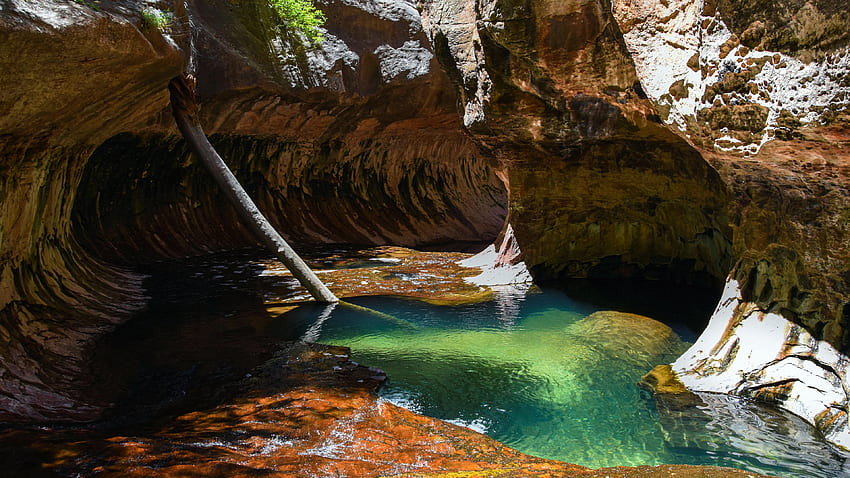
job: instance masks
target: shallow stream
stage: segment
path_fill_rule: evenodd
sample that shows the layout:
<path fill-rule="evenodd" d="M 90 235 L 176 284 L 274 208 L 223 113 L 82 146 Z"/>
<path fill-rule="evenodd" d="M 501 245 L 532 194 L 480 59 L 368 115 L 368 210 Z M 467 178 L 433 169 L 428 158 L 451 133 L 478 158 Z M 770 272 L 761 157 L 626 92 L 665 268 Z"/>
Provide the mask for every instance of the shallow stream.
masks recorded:
<path fill-rule="evenodd" d="M 691 464 L 728 466 L 784 477 L 830 477 L 847 475 L 846 455 L 830 447 L 813 428 L 792 414 L 733 397 L 705 395 L 695 402 L 658 401 L 637 386 L 640 377 L 656 365 L 670 362 L 685 350 L 707 318 L 715 298 L 699 291 L 644 285 L 576 282 L 556 288 L 502 287 L 487 300 L 451 305 L 389 295 L 352 298 L 348 301 L 381 313 L 343 306 L 298 305 L 287 303 L 301 293 L 290 276 L 269 268 L 269 261 L 243 255 L 223 255 L 153 266 L 148 284 L 152 299 L 147 311 L 103 340 L 93 358 L 98 400 L 113 404 L 101 428 L 112 428 L 130 436 L 154 421 L 215 404 L 232 385 L 277 351 L 282 341 L 303 340 L 351 347 L 353 360 L 385 370 L 389 379 L 379 393 L 387 400 L 417 412 L 473 428 L 527 454 L 566 461 L 594 468 L 620 465 Z M 445 284 L 432 269 L 448 258 L 426 260 L 401 271 L 397 257 L 359 255 L 357 259 L 323 259 L 320 253 L 311 261 L 313 266 L 353 271 L 362 276 L 344 276 L 368 288 L 378 287 L 369 277 L 410 284 L 410 290 L 432 287 L 433 295 L 443 297 Z M 650 316 L 658 321 L 620 314 L 599 314 L 611 310 Z M 3 450 L 8 458 L 20 453 L 7 444 Z"/>
<path fill-rule="evenodd" d="M 317 341 L 351 347 L 353 359 L 384 369 L 390 379 L 380 392 L 386 399 L 422 414 L 437 417 L 478 430 L 526 454 L 575 463 L 594 468 L 621 465 L 690 464 L 727 466 L 779 476 L 841 477 L 844 458 L 825 443 L 814 429 L 794 415 L 733 397 L 703 395 L 701 403 L 659 403 L 636 385 L 641 376 L 656 365 L 670 362 L 689 345 L 675 335 L 663 340 L 657 336 L 665 332 L 654 323 L 642 329 L 619 320 L 595 320 L 586 318 L 599 307 L 569 296 L 558 289 L 505 289 L 493 301 L 459 306 L 435 306 L 417 301 L 389 298 L 361 298 L 355 302 L 409 322 L 411 327 L 339 308 L 322 318 Z M 307 310 L 289 312 L 309 321 Z M 686 328 L 677 327 L 678 331 L 693 340 Z"/>

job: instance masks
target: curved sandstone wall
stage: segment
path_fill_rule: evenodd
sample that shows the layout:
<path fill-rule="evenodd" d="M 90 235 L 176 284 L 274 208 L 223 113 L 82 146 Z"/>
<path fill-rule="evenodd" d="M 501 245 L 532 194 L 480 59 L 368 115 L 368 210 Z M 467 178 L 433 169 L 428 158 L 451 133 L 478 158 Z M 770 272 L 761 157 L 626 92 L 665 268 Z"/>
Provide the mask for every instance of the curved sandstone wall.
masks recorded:
<path fill-rule="evenodd" d="M 186 67 L 198 77 L 202 124 L 274 221 L 293 241 L 428 244 L 495 238 L 507 217 L 524 260 L 537 280 L 576 277 L 632 277 L 726 286 L 726 293 L 704 336 L 673 366 L 691 389 L 741 394 L 775 401 L 816 423 L 834 442 L 848 446 L 846 375 L 850 305 L 847 137 L 847 14 L 831 0 L 774 2 L 751 9 L 748 2 L 611 2 L 595 0 L 419 0 L 419 13 L 413 3 L 327 0 L 328 34 L 321 49 L 305 49 L 294 34 L 278 34 L 261 2 L 195 1 L 161 32 L 141 23 L 140 4 L 125 2 L 95 10 L 77 2 L 10 0 L 0 14 L 0 211 L 0 357 L 0 419 L 83 420 L 97 415 L 99 404 L 80 402 L 86 350 L 96 338 L 145 304 L 141 279 L 127 264 L 252 245 L 175 136 L 167 106 L 166 82 Z"/>
<path fill-rule="evenodd" d="M 203 125 L 270 217 L 294 242 L 422 245 L 494 239 L 505 221 L 506 192 L 493 167 L 461 131 L 454 92 L 433 58 L 412 3 L 329 2 L 327 43 L 320 50 L 306 50 L 292 34 L 278 34 L 261 3 L 239 4 L 215 1 L 193 2 L 188 13 L 178 7 L 172 20 L 162 31 L 143 23 L 140 8 L 168 8 L 166 4 L 115 3 L 99 9 L 60 1 L 11 1 L 0 11 L 0 137 L 0 258 L 0 421 L 90 420 L 105 405 L 86 401 L 87 354 L 96 339 L 145 305 L 142 277 L 130 268 L 141 262 L 255 245 L 175 134 L 168 108 L 167 82 L 187 67 L 198 76 Z"/>
<path fill-rule="evenodd" d="M 719 284 L 724 278 L 731 263 L 731 235 L 726 214 L 727 188 L 718 174 L 690 144 L 664 127 L 642 88 L 614 18 L 604 1 L 528 2 L 505 0 L 470 2 L 422 1 L 423 19 L 443 65 L 457 85 L 464 104 L 464 123 L 476 140 L 504 164 L 510 191 L 510 220 L 526 264 L 537 280 L 571 277 L 632 277 Z"/>
<path fill-rule="evenodd" d="M 137 128 L 168 103 L 163 89 L 169 78 L 180 71 L 182 57 L 162 41 L 146 37 L 130 17 L 111 11 L 96 12 L 76 3 L 46 4 L 14 1 L 4 3 L 0 17 L 0 119 L 0 276 L 0 421 L 24 417 L 38 420 L 91 418 L 98 407 L 80 402 L 78 391 L 86 386 L 75 382 L 86 368 L 85 349 L 99 336 L 145 303 L 140 276 L 94 258 L 78 245 L 69 220 L 86 160 L 99 143 L 124 128 Z"/>
<path fill-rule="evenodd" d="M 310 141 L 288 142 L 278 137 L 212 136 L 213 142 L 262 210 L 287 239 L 296 244 L 390 244 L 418 247 L 493 240 L 504 222 L 506 196 L 502 183 L 466 139 L 455 131 L 413 130 L 384 134 L 349 135 L 319 143 Z M 254 241 L 204 170 L 185 149 L 182 140 L 174 137 L 121 135 L 112 138 L 98 148 L 87 163 L 74 211 L 75 229 L 87 245 L 102 256 L 121 263 L 136 263 L 163 257 L 179 257 L 254 245 Z"/>
<path fill-rule="evenodd" d="M 613 9 L 643 85 L 664 120 L 699 144 L 714 150 L 705 154 L 733 190 L 731 212 L 736 262 L 727 280 L 724 295 L 704 335 L 673 367 L 690 389 L 744 395 L 777 403 L 816 424 L 833 442 L 849 448 L 847 367 L 850 344 L 850 289 L 847 208 L 849 198 L 847 148 L 850 130 L 845 116 L 850 102 L 850 17 L 844 3 L 830 0 L 767 2 L 715 1 L 696 2 L 613 2 Z"/>

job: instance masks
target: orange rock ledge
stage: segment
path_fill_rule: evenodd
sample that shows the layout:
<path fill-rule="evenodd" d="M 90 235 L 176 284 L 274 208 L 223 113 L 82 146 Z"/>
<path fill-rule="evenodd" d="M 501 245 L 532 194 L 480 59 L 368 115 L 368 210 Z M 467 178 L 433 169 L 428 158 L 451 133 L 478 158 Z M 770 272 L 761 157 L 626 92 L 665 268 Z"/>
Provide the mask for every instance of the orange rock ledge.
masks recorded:
<path fill-rule="evenodd" d="M 0 450 L 21 449 L 21 443 L 29 443 L 29 453 L 16 452 L 13 460 L 4 455 L 4 469 L 13 475 L 127 477 L 255 477 L 259 476 L 364 477 L 396 476 L 415 477 L 537 476 L 628 477 L 753 477 L 758 475 L 733 469 L 676 465 L 608 468 L 593 470 L 582 466 L 527 456 L 477 432 L 436 419 L 421 416 L 378 398 L 374 391 L 385 378 L 382 371 L 350 362 L 347 348 L 292 342 L 233 388 L 241 391 L 211 409 L 186 413 L 132 436 L 88 429 L 49 430 L 43 428 L 0 432 Z"/>

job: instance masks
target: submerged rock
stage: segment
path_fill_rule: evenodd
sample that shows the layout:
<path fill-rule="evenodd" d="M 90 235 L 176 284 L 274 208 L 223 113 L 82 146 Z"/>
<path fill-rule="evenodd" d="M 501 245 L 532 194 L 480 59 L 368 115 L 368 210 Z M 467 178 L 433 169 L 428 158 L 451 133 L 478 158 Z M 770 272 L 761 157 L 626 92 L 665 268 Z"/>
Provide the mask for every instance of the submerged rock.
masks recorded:
<path fill-rule="evenodd" d="M 684 345 L 679 336 L 668 326 L 654 319 L 636 314 L 612 311 L 596 312 L 566 328 L 566 333 L 570 336 L 579 337 L 590 346 L 604 349 L 604 354 L 610 357 L 647 363 L 681 351 Z"/>
<path fill-rule="evenodd" d="M 0 457 L 7 472 L 25 474 L 40 472 L 105 476 L 153 477 L 186 474 L 209 476 L 307 476 L 318 477 L 439 476 L 465 474 L 495 476 L 610 476 L 610 472 L 622 476 L 758 476 L 738 470 L 706 467 L 677 466 L 604 469 L 598 470 L 524 455 L 472 430 L 412 413 L 378 398 L 372 393 L 378 381 L 372 378 L 373 371 L 350 362 L 347 348 L 294 343 L 283 347 L 276 356 L 254 371 L 238 389 L 252 391 L 231 397 L 217 407 L 186 413 L 143 434 L 128 436 L 68 430 L 17 430 L 0 432 Z M 15 456 L 4 455 L 2 449 L 14 444 Z M 18 449 L 27 442 L 26 451 Z"/>
<path fill-rule="evenodd" d="M 819 444 L 820 431 L 794 414 L 781 413 L 771 406 L 761 405 L 745 398 L 710 393 L 682 394 L 658 393 L 655 399 L 666 446 L 684 453 L 696 455 L 716 453 L 728 453 L 725 443 L 714 441 L 693 433 L 696 428 L 710 430 L 718 436 L 728 437 L 735 442 L 736 452 L 759 457 L 767 464 L 776 456 L 790 457 L 787 463 L 788 473 L 803 476 L 844 476 L 848 471 L 845 454 Z"/>
<path fill-rule="evenodd" d="M 655 367 L 650 372 L 643 376 L 638 384 L 642 388 L 656 394 L 680 394 L 689 393 L 689 391 L 673 371 L 671 366 L 667 364 L 663 364 Z"/>
<path fill-rule="evenodd" d="M 0 8 L 0 355 L 0 420 L 91 420 L 101 409 L 75 393 L 85 386 L 87 352 L 96 339 L 146 305 L 136 264 L 254 245 L 174 136 L 167 104 L 165 83 L 186 68 L 198 76 L 202 122 L 272 221 L 298 242 L 423 245 L 492 240 L 502 231 L 515 231 L 515 242 L 500 242 L 513 267 L 522 262 L 537 280 L 577 277 L 646 278 L 714 286 L 727 280 L 730 290 L 703 338 L 673 366 L 688 388 L 749 395 L 779 403 L 815 422 L 834 442 L 850 446 L 846 370 L 850 348 L 850 239 L 848 141 L 848 15 L 841 1 L 752 3 L 730 0 L 716 2 L 439 0 L 404 1 L 326 1 L 328 41 L 318 50 L 305 49 L 294 34 L 278 34 L 265 3 L 197 1 L 178 5 L 172 22 L 159 30 L 143 26 L 140 2 L 97 4 L 59 0 L 8 0 Z M 596 353 L 590 346 L 614 326 L 605 322 L 599 333 L 574 333 L 576 353 Z M 634 344 L 665 348 L 640 333 Z M 617 345 L 600 343 L 597 348 L 615 354 Z"/>
<path fill-rule="evenodd" d="M 779 403 L 818 425 L 835 443 L 848 444 L 846 377 L 850 291 L 847 206 L 850 195 L 850 169 L 847 162 L 850 53 L 846 32 L 850 19 L 840 2 L 776 2 L 756 7 L 736 0 L 715 2 L 605 2 L 586 1 L 524 4 L 496 0 L 467 4 L 449 1 L 423 0 L 423 22 L 436 47 L 435 54 L 455 81 L 463 107 L 464 124 L 475 140 L 503 163 L 510 196 L 509 218 L 525 263 L 536 281 L 578 277 L 646 278 L 741 289 L 734 312 L 722 303 L 701 344 L 674 366 L 688 388 L 750 395 Z M 737 350 L 752 352 L 753 359 L 734 358 Z M 749 326 L 759 332 L 742 335 Z"/>

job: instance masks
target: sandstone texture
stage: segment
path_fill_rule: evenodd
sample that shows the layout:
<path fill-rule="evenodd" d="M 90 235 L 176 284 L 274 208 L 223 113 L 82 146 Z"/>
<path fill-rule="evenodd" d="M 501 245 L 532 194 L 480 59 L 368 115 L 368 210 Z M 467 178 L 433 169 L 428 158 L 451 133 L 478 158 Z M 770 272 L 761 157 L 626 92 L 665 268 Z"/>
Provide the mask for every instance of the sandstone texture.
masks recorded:
<path fill-rule="evenodd" d="M 144 304 L 141 277 L 129 270 L 115 267 L 89 254 L 76 240 L 70 219 L 87 158 L 106 138 L 123 130 L 140 127 L 168 103 L 163 87 L 182 67 L 182 58 L 162 35 L 147 36 L 122 4 L 98 11 L 73 2 L 49 3 L 8 1 L 0 5 L 0 82 L 3 86 L 0 96 L 0 218 L 0 357 L 0 421 L 24 416 L 28 419 L 91 419 L 98 411 L 77 402 L 71 391 L 80 387 L 72 383 L 86 367 L 84 352 L 94 339 Z"/>
<path fill-rule="evenodd" d="M 86 421 L 102 410 L 80 396 L 92 342 L 146 305 L 137 265 L 163 259 L 255 246 L 175 134 L 167 104 L 166 83 L 185 69 L 198 77 L 202 124 L 260 206 L 287 238 L 299 243 L 427 246 L 498 240 L 491 255 L 513 277 L 480 279 L 482 283 L 558 280 L 572 277 L 665 280 L 719 288 L 725 283 L 725 293 L 704 335 L 672 368 L 688 389 L 747 395 L 780 404 L 816 424 L 835 443 L 849 447 L 847 366 L 850 343 L 850 164 L 848 12 L 839 0 L 736 1 L 441 0 L 399 1 L 325 0 L 327 41 L 318 50 L 305 47 L 297 32 L 279 31 L 264 3 L 211 0 L 174 4 L 152 1 L 2 0 L 0 10 L 0 421 Z M 160 29 L 144 21 L 141 12 L 152 9 L 169 18 Z M 372 408 L 371 420 L 396 411 Z"/>
<path fill-rule="evenodd" d="M 585 342 L 593 342 L 594 346 L 601 348 L 603 355 L 628 361 L 634 360 L 639 363 L 652 360 L 650 358 L 671 354 L 681 350 L 682 343 L 677 334 L 668 326 L 651 318 L 635 314 L 613 311 L 598 311 L 571 325 L 566 329 L 566 334 L 581 336 Z"/>
<path fill-rule="evenodd" d="M 848 346 L 847 323 L 850 300 L 848 229 L 845 219 L 848 200 L 848 148 L 850 137 L 846 115 L 850 100 L 850 74 L 847 11 L 836 2 L 749 2 L 722 1 L 699 3 L 616 2 L 613 7 L 641 81 L 663 119 L 698 146 L 708 149 L 703 154 L 731 188 L 732 249 L 735 258 L 722 299 L 707 329 L 695 346 L 672 366 L 690 389 L 750 396 L 778 403 L 815 424 L 835 443 L 850 447 L 846 369 Z"/>
<path fill-rule="evenodd" d="M 51 432 L 48 440 L 40 430 L 0 432 L 0 453 L 4 444 L 32 443 L 28 454 L 3 467 L 11 473 L 31 473 L 34 465 L 43 472 L 123 477 L 196 476 L 253 476 L 368 477 L 391 476 L 603 477 L 608 476 L 633 477 L 755 477 L 760 475 L 733 469 L 690 466 L 624 467 L 593 470 L 575 465 L 527 456 L 469 429 L 415 414 L 376 397 L 371 391 L 385 378 L 379 371 L 352 363 L 345 348 L 296 343 L 287 345 L 234 389 L 251 391 L 229 397 L 220 406 L 180 415 L 170 424 L 133 437 L 107 433 L 98 438 L 71 430 Z"/>
<path fill-rule="evenodd" d="M 673 368 L 691 389 L 747 395 L 778 403 L 818 425 L 836 443 L 848 446 L 847 399 L 845 374 L 849 253 L 844 219 L 848 195 L 846 110 L 848 105 L 847 14 L 838 2 L 612 2 L 519 2 L 483 0 L 470 4 L 422 1 L 423 18 L 441 62 L 454 81 L 464 105 L 464 123 L 474 139 L 503 163 L 510 196 L 509 218 L 523 259 L 536 280 L 582 277 L 649 278 L 716 286 L 725 281 L 737 299 L 729 310 L 723 301 L 705 335 Z M 760 323 L 772 313 L 784 323 L 742 336 L 738 327 L 749 317 Z"/>
<path fill-rule="evenodd" d="M 422 1 L 423 22 L 435 46 L 436 54 L 458 89 L 464 108 L 464 124 L 478 143 L 498 159 L 505 169 L 510 201 L 509 219 L 529 270 L 538 280 L 568 277 L 626 277 L 673 278 L 697 282 L 721 281 L 730 261 L 728 222 L 725 217 L 726 189 L 715 171 L 687 142 L 664 127 L 644 93 L 614 18 L 604 3 L 593 1 L 544 2 L 481 1 L 457 2 Z"/>
<path fill-rule="evenodd" d="M 399 244 L 413 246 L 491 241 L 503 227 L 507 199 L 502 181 L 461 129 L 455 109 L 455 94 L 433 57 L 414 5 L 403 2 L 331 2 L 323 7 L 328 17 L 326 42 L 321 49 L 306 49 L 294 32 L 278 32 L 269 10 L 260 2 L 194 1 L 188 10 L 162 2 L 108 2 L 103 5 L 57 0 L 44 2 L 14 1 L 0 3 L 0 148 L 3 152 L 0 162 L 0 358 L 0 420 L 87 420 L 97 416 L 98 406 L 83 403 L 76 392 L 86 374 L 86 355 L 94 340 L 144 306 L 146 298 L 135 265 L 155 260 L 255 246 L 253 239 L 175 134 L 165 84 L 186 68 L 198 77 L 203 126 L 264 212 L 289 240 L 305 243 Z M 141 11 L 157 11 L 170 20 L 160 29 L 144 22 Z"/>
<path fill-rule="evenodd" d="M 802 124 L 814 125 L 832 120 L 850 105 L 850 84 L 847 79 L 850 57 L 849 42 L 850 16 L 841 2 L 828 0 L 810 1 L 754 2 L 731 0 L 711 0 L 703 2 L 613 1 L 613 10 L 646 92 L 654 101 L 662 118 L 688 135 L 695 143 L 721 150 L 754 154 L 770 139 L 791 135 Z"/>

